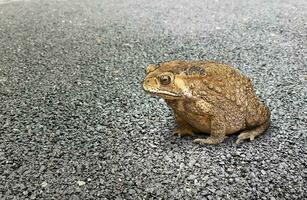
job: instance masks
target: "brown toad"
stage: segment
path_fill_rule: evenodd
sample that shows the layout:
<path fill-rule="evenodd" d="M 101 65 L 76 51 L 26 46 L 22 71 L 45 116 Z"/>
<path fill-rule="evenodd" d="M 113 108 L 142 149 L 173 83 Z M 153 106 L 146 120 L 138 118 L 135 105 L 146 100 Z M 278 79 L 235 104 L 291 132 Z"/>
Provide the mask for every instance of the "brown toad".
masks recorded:
<path fill-rule="evenodd" d="M 174 111 L 175 119 L 179 126 L 174 133 L 180 136 L 192 136 L 194 132 L 207 133 L 211 136 L 205 139 L 199 138 L 193 141 L 203 144 L 216 144 L 221 142 L 225 139 L 227 135 L 242 131 L 238 137 L 236 143 L 240 143 L 244 139 L 254 140 L 254 138 L 264 132 L 270 126 L 270 112 L 267 106 L 260 101 L 254 92 L 251 80 L 246 76 L 241 74 L 239 71 L 227 65 L 214 62 L 200 61 L 184 61 L 176 60 L 159 64 L 158 66 L 152 65 L 147 66 L 146 73 L 147 73 L 143 83 L 144 90 L 150 93 L 162 97 L 166 102 Z"/>

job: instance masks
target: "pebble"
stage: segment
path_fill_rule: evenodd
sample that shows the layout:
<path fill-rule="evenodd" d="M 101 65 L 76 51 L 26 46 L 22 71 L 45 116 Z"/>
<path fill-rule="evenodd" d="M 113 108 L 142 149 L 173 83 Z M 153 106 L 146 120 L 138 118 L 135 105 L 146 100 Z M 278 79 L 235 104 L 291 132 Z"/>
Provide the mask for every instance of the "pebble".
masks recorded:
<path fill-rule="evenodd" d="M 81 181 L 77 181 L 77 184 L 80 186 L 84 186 L 86 183 L 87 182 Z"/>

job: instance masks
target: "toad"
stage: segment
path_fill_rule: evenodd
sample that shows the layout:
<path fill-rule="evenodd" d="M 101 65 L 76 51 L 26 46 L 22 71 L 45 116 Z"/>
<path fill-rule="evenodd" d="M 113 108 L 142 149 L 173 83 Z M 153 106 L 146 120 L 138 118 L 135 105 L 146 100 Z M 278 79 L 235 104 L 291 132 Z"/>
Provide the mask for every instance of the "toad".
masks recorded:
<path fill-rule="evenodd" d="M 155 65 L 151 64 L 146 67 L 146 76 L 143 82 L 143 87 L 145 91 L 163 98 L 174 113 L 175 120 L 178 126 L 173 133 L 179 136 L 192 136 L 196 133 L 207 133 L 211 135 L 206 138 L 198 138 L 193 141 L 202 144 L 217 144 L 222 142 L 228 135 L 240 132 L 236 141 L 237 144 L 247 139 L 252 140 L 267 130 L 270 125 L 270 112 L 267 106 L 256 96 L 251 80 L 236 69 L 228 65 L 209 61 L 193 61 L 174 60 Z"/>

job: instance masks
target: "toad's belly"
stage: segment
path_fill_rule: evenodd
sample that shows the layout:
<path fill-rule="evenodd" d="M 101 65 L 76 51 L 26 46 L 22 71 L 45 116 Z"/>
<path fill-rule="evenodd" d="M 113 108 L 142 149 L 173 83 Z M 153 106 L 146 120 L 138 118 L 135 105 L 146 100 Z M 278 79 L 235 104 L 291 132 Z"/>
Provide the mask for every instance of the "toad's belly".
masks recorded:
<path fill-rule="evenodd" d="M 193 131 L 195 132 L 206 133 L 211 133 L 211 116 L 209 115 L 199 115 L 191 113 L 179 113 L 180 117 L 182 118 L 189 124 L 193 127 Z M 230 120 L 227 122 L 225 122 L 225 134 L 227 135 L 232 134 L 241 130 L 245 128 L 244 121 L 239 119 L 241 118 L 237 116 L 237 120 L 233 119 L 232 121 Z"/>

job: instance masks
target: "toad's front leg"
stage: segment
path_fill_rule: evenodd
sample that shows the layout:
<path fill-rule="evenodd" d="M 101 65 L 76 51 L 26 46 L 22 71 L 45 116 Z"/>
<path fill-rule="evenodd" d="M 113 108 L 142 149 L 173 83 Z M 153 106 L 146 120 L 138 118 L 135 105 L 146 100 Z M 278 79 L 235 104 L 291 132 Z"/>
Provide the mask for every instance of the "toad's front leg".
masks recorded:
<path fill-rule="evenodd" d="M 183 119 L 177 114 L 175 114 L 175 118 L 177 125 L 178 123 L 179 128 L 176 128 L 174 131 L 174 135 L 183 136 L 193 136 L 193 128 Z"/>
<path fill-rule="evenodd" d="M 192 136 L 194 135 L 193 132 L 190 128 L 184 127 L 180 127 L 175 129 L 174 129 L 173 133 L 175 134 L 173 135 L 184 136 Z"/>
<path fill-rule="evenodd" d="M 209 137 L 207 138 L 199 138 L 194 140 L 194 142 L 201 144 L 217 144 L 222 142 L 226 138 L 226 125 L 225 118 L 223 115 L 219 115 L 217 116 L 213 116 L 211 119 L 211 133 Z"/>

